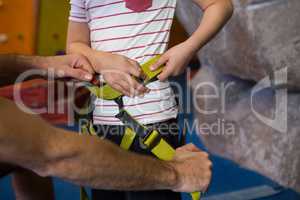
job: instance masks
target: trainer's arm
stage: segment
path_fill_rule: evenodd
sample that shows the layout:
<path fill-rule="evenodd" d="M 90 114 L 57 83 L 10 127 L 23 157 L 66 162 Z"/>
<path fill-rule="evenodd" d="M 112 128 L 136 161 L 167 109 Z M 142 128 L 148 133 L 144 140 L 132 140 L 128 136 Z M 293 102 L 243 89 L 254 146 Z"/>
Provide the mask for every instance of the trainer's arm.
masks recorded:
<path fill-rule="evenodd" d="M 18 75 L 27 70 L 31 68 L 28 64 L 22 63 L 17 63 L 17 56 L 13 55 L 0 54 L 0 86 L 2 85 L 6 85 L 11 84 L 14 82 Z"/>
<path fill-rule="evenodd" d="M 28 115 L 22 112 L 11 102 L 0 98 L 0 162 L 10 163 L 30 169 L 42 176 L 57 176 L 81 185 L 87 185 L 94 188 L 127 190 L 144 189 L 170 189 L 175 187 L 177 183 L 177 177 L 174 169 L 169 165 L 157 160 L 124 151 L 108 141 L 89 136 L 80 136 L 75 133 L 52 127 L 37 116 Z"/>
<path fill-rule="evenodd" d="M 52 56 L 48 57 L 36 56 L 30 56 L 7 54 L 0 54 L 0 85 L 6 85 L 14 83 L 17 77 L 22 73 L 28 70 L 33 69 L 40 69 L 42 74 L 47 75 L 50 69 L 54 73 L 52 74 L 58 77 L 71 77 L 82 80 L 86 81 L 90 81 L 92 78 L 93 70 L 88 61 L 84 56 L 78 54 L 74 54 L 65 56 Z"/>
<path fill-rule="evenodd" d="M 208 186 L 211 176 L 211 164 L 206 153 L 199 151 L 196 147 L 188 145 L 177 150 L 174 160 L 170 162 L 165 162 L 128 152 L 105 140 L 89 136 L 80 136 L 75 133 L 52 127 L 37 116 L 28 115 L 20 111 L 12 102 L 0 98 L 0 162 L 12 164 L 32 170 L 42 176 L 56 176 L 78 184 L 90 186 L 94 188 L 126 190 L 169 189 L 184 192 L 189 192 L 203 190 Z"/>

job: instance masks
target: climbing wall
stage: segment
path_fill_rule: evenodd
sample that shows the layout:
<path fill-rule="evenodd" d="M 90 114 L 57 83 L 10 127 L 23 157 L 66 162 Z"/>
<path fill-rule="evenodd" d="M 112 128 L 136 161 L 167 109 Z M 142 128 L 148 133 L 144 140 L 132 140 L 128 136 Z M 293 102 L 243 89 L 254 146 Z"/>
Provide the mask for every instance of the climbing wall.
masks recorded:
<path fill-rule="evenodd" d="M 300 127 L 299 123 L 300 117 L 300 34 L 300 0 L 233 0 L 235 7 L 235 12 L 231 20 L 215 39 L 199 52 L 198 56 L 203 63 L 203 67 L 193 80 L 193 89 L 195 96 L 195 110 L 197 114 L 198 132 L 210 151 L 233 160 L 246 167 L 256 170 L 261 173 L 284 185 L 300 191 Z M 195 30 L 199 23 L 202 13 L 191 1 L 179 0 L 178 5 L 177 16 L 190 34 Z"/>
<path fill-rule="evenodd" d="M 67 30 L 68 19 L 69 5 L 69 1 L 65 0 L 40 0 L 39 22 L 38 45 L 38 55 L 53 55 L 62 54 L 65 49 Z"/>
<path fill-rule="evenodd" d="M 66 33 L 68 20 L 69 0 L 0 0 L 0 53 L 14 53 L 30 55 L 38 54 L 41 55 L 51 55 L 62 54 L 65 49 Z M 54 85 L 57 83 L 49 83 L 44 80 L 37 79 L 37 80 L 28 81 L 21 84 L 21 96 L 24 103 L 26 105 L 31 109 L 47 108 L 48 102 L 48 96 L 49 84 Z M 55 103 L 55 109 L 53 112 L 48 110 L 42 113 L 42 116 L 49 121 L 56 124 L 62 124 L 67 122 L 67 116 L 66 112 L 62 113 L 57 113 L 57 105 L 59 101 L 53 96 Z M 0 96 L 13 99 L 13 86 L 9 86 L 0 88 Z M 67 105 L 67 99 L 59 99 L 65 105 L 63 109 L 66 111 Z"/>
<path fill-rule="evenodd" d="M 9 53 L 30 54 L 34 54 L 36 47 L 36 33 L 38 9 L 38 0 L 0 0 L 0 53 Z"/>

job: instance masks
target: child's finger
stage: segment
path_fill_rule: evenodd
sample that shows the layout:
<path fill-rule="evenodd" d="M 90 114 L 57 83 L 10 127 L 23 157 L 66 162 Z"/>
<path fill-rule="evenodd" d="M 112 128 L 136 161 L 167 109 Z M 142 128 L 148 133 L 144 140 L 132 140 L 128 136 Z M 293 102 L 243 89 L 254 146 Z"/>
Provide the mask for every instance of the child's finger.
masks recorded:
<path fill-rule="evenodd" d="M 157 70 L 158 68 L 167 63 L 168 59 L 168 57 L 163 55 L 164 56 L 161 56 L 159 60 L 153 65 L 152 65 L 150 69 L 153 71 Z"/>
<path fill-rule="evenodd" d="M 81 55 L 77 55 L 76 54 L 72 55 L 69 56 L 73 57 L 73 68 L 78 68 L 83 69 L 91 74 L 94 74 L 95 73 L 93 68 L 91 64 L 90 63 L 87 58 Z"/>
<path fill-rule="evenodd" d="M 150 91 L 149 90 L 149 89 L 143 85 L 137 82 L 136 80 L 132 79 L 132 83 L 133 87 L 137 92 L 137 95 L 144 94 Z"/>
<path fill-rule="evenodd" d="M 129 69 L 129 73 L 134 76 L 136 77 L 140 77 L 141 75 L 142 70 L 141 69 L 140 65 L 138 64 L 139 63 L 133 60 L 129 60 L 129 61 L 131 65 Z"/>
<path fill-rule="evenodd" d="M 130 92 L 132 89 L 130 85 L 126 80 L 120 79 L 118 82 L 118 84 L 122 86 L 122 88 L 128 92 Z"/>
<path fill-rule="evenodd" d="M 167 68 L 166 66 L 160 75 L 159 74 L 157 78 L 161 81 L 165 81 L 170 75 L 171 77 L 172 71 L 172 67 L 168 66 Z"/>
<path fill-rule="evenodd" d="M 114 84 L 113 87 L 115 89 L 123 94 L 127 96 L 130 96 L 130 94 L 124 87 L 123 89 L 123 85 L 119 84 Z"/>
<path fill-rule="evenodd" d="M 130 79 L 127 78 L 121 79 L 118 81 L 119 86 L 120 84 L 125 91 L 126 89 L 126 94 L 131 94 L 127 96 L 129 96 L 133 97 L 134 96 L 143 94 L 147 92 L 148 92 L 147 88 L 141 84 L 139 83 L 134 79 L 130 77 Z"/>

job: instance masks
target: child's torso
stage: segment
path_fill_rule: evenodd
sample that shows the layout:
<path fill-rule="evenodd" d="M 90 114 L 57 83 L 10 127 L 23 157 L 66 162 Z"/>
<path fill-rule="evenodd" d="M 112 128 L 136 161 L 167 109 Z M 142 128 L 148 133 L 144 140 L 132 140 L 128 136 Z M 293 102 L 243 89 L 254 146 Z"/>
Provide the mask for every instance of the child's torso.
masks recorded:
<path fill-rule="evenodd" d="M 87 17 L 89 20 L 91 43 L 93 49 L 106 51 L 121 54 L 141 62 L 145 61 L 154 54 L 161 54 L 166 50 L 169 39 L 170 31 L 175 10 L 176 4 L 176 0 L 152 0 L 152 6 L 141 12 L 136 12 L 127 8 L 124 0 L 106 0 L 102 1 L 96 0 L 86 0 Z"/>
<path fill-rule="evenodd" d="M 87 17 L 89 21 L 91 44 L 92 48 L 96 50 L 100 50 L 123 55 L 135 60 L 140 63 L 144 63 L 152 57 L 158 54 L 162 54 L 166 51 L 169 40 L 169 36 L 176 5 L 176 0 L 152 0 L 152 6 L 141 12 L 136 12 L 126 7 L 125 0 L 106 0 L 102 1 L 96 0 L 86 0 Z M 173 92 L 168 82 L 163 82 L 157 81 L 147 85 L 152 91 L 144 97 L 138 97 L 134 98 L 124 97 L 124 103 L 127 110 L 138 120 L 142 123 L 147 124 L 165 120 L 176 117 L 178 111 Z M 120 124 L 120 121 L 113 116 L 118 113 L 118 108 L 114 102 L 97 99 L 95 103 L 96 107 L 94 113 L 94 122 L 100 124 Z"/>

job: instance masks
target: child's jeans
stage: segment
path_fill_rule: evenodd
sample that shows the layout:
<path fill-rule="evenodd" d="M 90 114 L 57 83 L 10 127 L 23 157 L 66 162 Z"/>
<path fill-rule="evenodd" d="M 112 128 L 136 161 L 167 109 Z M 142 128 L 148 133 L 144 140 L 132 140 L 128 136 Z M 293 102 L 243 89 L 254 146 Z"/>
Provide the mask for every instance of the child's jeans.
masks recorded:
<path fill-rule="evenodd" d="M 180 193 L 176 193 L 171 191 L 163 190 L 152 191 L 132 192 L 109 191 L 99 190 L 93 190 L 92 192 L 93 200 L 105 200 L 109 199 L 118 200 L 180 200 L 181 198 Z M 177 119 L 172 119 L 167 121 L 150 125 L 146 125 L 148 126 L 159 129 L 159 130 L 163 137 L 172 147 L 176 148 L 180 146 L 179 137 L 179 128 L 178 124 Z M 99 134 L 101 136 L 112 141 L 117 144 L 120 145 L 125 128 L 122 126 L 97 125 L 95 128 Z M 139 141 L 139 137 L 136 137 L 130 149 L 130 150 L 141 154 L 145 154 L 151 156 L 151 152 L 142 148 Z"/>

